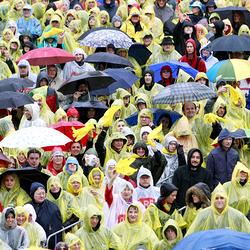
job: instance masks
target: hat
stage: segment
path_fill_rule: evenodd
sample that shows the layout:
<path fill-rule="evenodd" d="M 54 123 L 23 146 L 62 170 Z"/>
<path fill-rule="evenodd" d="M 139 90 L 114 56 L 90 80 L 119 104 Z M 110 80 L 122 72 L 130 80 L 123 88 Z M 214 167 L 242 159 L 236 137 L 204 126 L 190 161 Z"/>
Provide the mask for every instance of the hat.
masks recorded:
<path fill-rule="evenodd" d="M 161 43 L 161 45 L 173 45 L 174 43 L 173 39 L 170 37 L 164 37 Z"/>
<path fill-rule="evenodd" d="M 61 147 L 54 147 L 52 153 L 52 157 L 59 156 L 64 156 L 63 152 Z"/>
<path fill-rule="evenodd" d="M 140 103 L 146 104 L 146 101 L 140 98 L 136 101 L 136 105 L 138 105 Z"/>
<path fill-rule="evenodd" d="M 202 5 L 200 1 L 197 1 L 193 2 L 190 6 L 191 8 L 198 7 L 202 12 Z"/>
<path fill-rule="evenodd" d="M 38 182 L 34 182 L 31 184 L 30 191 L 30 195 L 32 198 L 34 194 L 38 188 L 44 188 L 42 189 L 46 190 L 44 185 Z"/>
<path fill-rule="evenodd" d="M 28 4 L 26 4 L 25 6 L 24 4 L 23 11 L 24 9 L 28 10 L 32 10 L 32 6 Z"/>
<path fill-rule="evenodd" d="M 29 66 L 29 62 L 27 60 L 23 59 L 24 60 L 20 60 L 17 66 L 20 67 L 28 67 Z"/>
<path fill-rule="evenodd" d="M 75 117 L 79 118 L 80 114 L 79 116 L 79 113 L 75 107 L 70 107 L 67 112 L 66 115 L 67 113 L 67 117 Z"/>

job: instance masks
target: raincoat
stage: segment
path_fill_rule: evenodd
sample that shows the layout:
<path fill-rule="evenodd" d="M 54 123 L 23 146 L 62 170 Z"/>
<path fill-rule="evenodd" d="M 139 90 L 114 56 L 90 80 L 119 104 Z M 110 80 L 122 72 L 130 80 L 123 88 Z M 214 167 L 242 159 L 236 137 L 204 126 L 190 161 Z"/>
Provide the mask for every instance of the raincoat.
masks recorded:
<path fill-rule="evenodd" d="M 12 74 L 7 64 L 1 60 L 0 61 L 0 80 L 3 80 L 7 78 L 10 78 Z"/>
<path fill-rule="evenodd" d="M 60 179 L 56 176 L 51 176 L 48 181 L 47 184 L 47 191 L 48 189 L 47 195 L 47 199 L 51 201 L 55 204 L 57 205 L 60 210 L 63 223 L 68 225 L 74 223 L 68 223 L 70 219 L 71 219 L 73 215 L 78 216 L 79 216 L 78 212 L 79 212 L 78 204 L 76 202 L 73 196 L 67 192 L 62 189 L 62 184 L 61 186 Z M 50 191 L 52 187 L 52 185 L 56 185 L 61 188 L 60 189 L 59 194 L 59 197 L 57 192 L 56 196 Z"/>
<path fill-rule="evenodd" d="M 85 250 L 84 243 L 75 235 L 71 233 L 67 233 L 65 237 L 65 242 L 68 246 L 70 250 L 71 248 L 73 249 L 74 244 L 79 243 L 80 245 L 80 249 L 78 250 Z"/>
<path fill-rule="evenodd" d="M 176 221 L 172 219 L 169 219 L 164 226 L 162 232 L 162 240 L 155 245 L 154 250 L 172 250 L 175 245 L 183 238 L 183 235 L 181 230 L 178 225 Z M 173 241 L 169 241 L 166 237 L 165 232 L 166 231 L 168 227 L 171 227 L 175 228 L 176 232 L 176 237 Z"/>
<path fill-rule="evenodd" d="M 120 244 L 119 238 L 111 231 L 104 226 L 103 223 L 103 216 L 99 209 L 92 205 L 89 205 L 87 208 L 83 218 L 84 226 L 78 230 L 75 234 L 80 240 L 84 243 L 85 249 L 104 250 L 112 249 L 116 250 L 121 249 Z M 90 218 L 93 216 L 98 216 L 100 219 L 100 221 L 94 231 L 90 223 Z"/>
<path fill-rule="evenodd" d="M 9 50 L 11 58 L 13 61 L 17 61 L 22 55 L 20 48 L 21 48 L 20 43 L 18 38 L 14 37 L 10 40 L 9 45 Z M 17 49 L 15 50 L 11 49 L 11 45 L 12 43 L 16 43 L 17 45 Z"/>
<path fill-rule="evenodd" d="M 215 189 L 212 194 L 211 205 L 210 207 L 206 208 L 199 212 L 194 221 L 188 230 L 186 236 L 198 231 L 209 230 L 214 229 L 225 228 L 242 232 L 250 233 L 250 223 L 247 219 L 244 214 L 233 208 L 228 205 L 228 198 L 224 188 L 220 183 Z M 224 197 L 226 203 L 224 209 L 220 214 L 215 207 L 215 201 L 216 197 Z"/>
<path fill-rule="evenodd" d="M 137 203 L 133 203 L 127 208 L 125 221 L 122 222 L 116 226 L 113 230 L 114 233 L 119 236 L 120 239 L 124 250 L 132 250 L 140 248 L 149 250 L 153 250 L 154 245 L 158 242 L 158 239 L 153 230 L 146 224 L 142 221 L 143 217 L 142 216 L 142 212 L 140 207 Z M 136 207 L 138 211 L 138 218 L 136 222 L 134 223 L 130 223 L 128 217 L 128 211 L 131 206 Z"/>
<path fill-rule="evenodd" d="M 23 17 L 23 11 L 22 9 L 24 5 L 24 1 L 22 0 L 14 0 L 11 6 L 9 12 L 8 10 L 8 15 L 7 15 L 9 20 L 13 20 L 16 21 L 20 18 Z M 17 10 L 16 7 L 19 3 L 21 6 L 20 10 Z"/>
<path fill-rule="evenodd" d="M 15 174 L 11 174 L 11 175 L 14 179 L 15 184 L 11 190 L 7 190 L 7 189 L 4 183 L 6 178 L 9 175 L 5 175 L 2 179 L 0 191 L 0 202 L 3 208 L 5 208 L 9 206 L 13 206 L 13 207 L 17 206 L 21 206 L 30 201 L 31 200 L 28 194 L 20 187 L 20 183 L 17 175 Z"/>
<path fill-rule="evenodd" d="M 0 229 L 0 240 L 4 241 L 6 243 L 14 250 L 22 249 L 26 249 L 29 245 L 29 240 L 27 232 L 24 228 L 17 226 L 16 221 L 16 219 L 14 219 L 13 223 L 9 228 L 6 223 L 6 212 L 8 212 L 8 210 L 13 210 L 15 213 L 14 209 L 9 207 L 4 210 L 1 216 Z"/>
<path fill-rule="evenodd" d="M 245 165 L 240 162 L 237 162 L 232 175 L 232 180 L 223 184 L 224 187 L 228 196 L 228 201 L 229 205 L 243 213 L 243 214 L 248 215 L 248 214 L 250 210 L 250 171 Z M 245 183 L 241 183 L 240 181 L 240 177 L 239 175 L 241 171 L 245 171 L 248 175 L 247 179 Z"/>
<path fill-rule="evenodd" d="M 154 1 L 154 8 L 155 16 L 159 18 L 162 22 L 163 23 L 164 23 L 169 20 L 171 20 L 174 16 L 174 11 L 167 2 L 166 4 L 163 8 L 158 5 L 157 1 Z"/>

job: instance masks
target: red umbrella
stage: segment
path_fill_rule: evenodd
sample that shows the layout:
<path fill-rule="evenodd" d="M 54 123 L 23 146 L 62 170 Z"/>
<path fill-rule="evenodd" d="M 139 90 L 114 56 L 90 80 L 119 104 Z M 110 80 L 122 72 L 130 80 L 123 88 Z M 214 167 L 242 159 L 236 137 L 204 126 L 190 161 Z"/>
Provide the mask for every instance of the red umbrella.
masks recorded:
<path fill-rule="evenodd" d="M 40 48 L 32 50 L 26 53 L 17 60 L 19 61 L 23 59 L 27 60 L 30 64 L 35 66 L 46 65 L 59 64 L 64 63 L 75 60 L 74 56 L 68 52 L 62 49 L 49 47 L 44 47 L 46 48 Z"/>

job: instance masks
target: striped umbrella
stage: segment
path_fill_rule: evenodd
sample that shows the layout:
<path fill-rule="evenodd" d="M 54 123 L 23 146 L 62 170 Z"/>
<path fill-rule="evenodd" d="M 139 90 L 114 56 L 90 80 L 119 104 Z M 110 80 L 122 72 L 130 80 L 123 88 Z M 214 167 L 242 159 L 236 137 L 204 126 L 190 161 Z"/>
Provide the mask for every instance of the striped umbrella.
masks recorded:
<path fill-rule="evenodd" d="M 159 93 L 153 98 L 153 103 L 156 104 L 174 104 L 187 102 L 192 101 L 197 101 L 210 98 L 216 97 L 217 95 L 213 90 L 205 85 L 199 83 L 193 82 L 189 82 L 185 83 L 179 83 L 168 86 Z"/>

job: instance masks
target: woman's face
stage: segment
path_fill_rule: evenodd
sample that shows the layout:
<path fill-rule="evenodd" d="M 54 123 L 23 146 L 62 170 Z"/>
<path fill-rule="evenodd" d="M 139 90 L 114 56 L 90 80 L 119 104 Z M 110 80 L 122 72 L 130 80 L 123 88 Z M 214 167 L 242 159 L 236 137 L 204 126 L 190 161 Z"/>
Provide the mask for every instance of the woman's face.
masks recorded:
<path fill-rule="evenodd" d="M 11 175 L 7 175 L 5 178 L 4 183 L 7 190 L 10 190 L 14 187 L 15 183 L 15 178 Z"/>
<path fill-rule="evenodd" d="M 20 226 L 21 226 L 25 223 L 26 219 L 25 214 L 23 213 L 19 214 L 18 214 L 16 219 L 17 221 L 17 225 Z"/>
<path fill-rule="evenodd" d="M 34 199 L 36 203 L 40 203 L 44 202 L 44 201 L 46 198 L 46 193 L 44 189 L 39 187 L 35 192 L 34 195 Z"/>
<path fill-rule="evenodd" d="M 77 171 L 77 164 L 73 163 L 68 163 L 68 167 L 69 171 L 73 172 L 73 173 Z"/>
<path fill-rule="evenodd" d="M 93 179 L 96 186 L 98 186 L 100 184 L 101 180 L 101 176 L 99 175 L 95 175 L 94 177 L 93 175 Z"/>
<path fill-rule="evenodd" d="M 26 161 L 26 157 L 24 153 L 19 153 L 17 157 L 17 158 L 20 163 L 24 163 Z"/>
<path fill-rule="evenodd" d="M 225 107 L 219 107 L 218 112 L 217 110 L 217 115 L 220 117 L 224 117 L 224 116 L 226 112 Z"/>
<path fill-rule="evenodd" d="M 73 181 L 72 185 L 73 189 L 77 191 L 77 189 L 78 191 L 81 185 L 80 182 L 76 181 Z"/>
<path fill-rule="evenodd" d="M 130 223 L 132 224 L 137 222 L 138 220 L 138 209 L 135 207 L 131 206 L 128 211 L 128 215 L 127 213 L 129 223 Z"/>
<path fill-rule="evenodd" d="M 21 10 L 23 6 L 22 2 L 20 0 L 15 6 L 16 10 Z"/>
<path fill-rule="evenodd" d="M 174 152 L 175 151 L 177 147 L 177 143 L 174 141 L 173 141 L 169 143 L 168 147 L 168 151 L 170 152 Z"/>
<path fill-rule="evenodd" d="M 233 18 L 235 23 L 241 22 L 240 21 L 241 17 L 239 13 L 235 12 L 237 13 L 234 13 Z"/>
<path fill-rule="evenodd" d="M 81 249 L 81 245 L 80 242 L 77 242 L 73 244 L 70 248 L 70 250 L 80 250 Z"/>
<path fill-rule="evenodd" d="M 15 220 L 15 218 L 13 214 L 11 213 L 10 212 L 6 219 L 6 222 L 7 226 L 11 227 L 13 224 Z"/>
<path fill-rule="evenodd" d="M 146 150 L 144 148 L 140 147 L 138 148 L 137 148 L 136 152 L 138 156 L 142 157 L 145 156 Z"/>
<path fill-rule="evenodd" d="M 177 192 L 177 191 L 173 191 L 166 199 L 166 202 L 169 204 L 174 204 L 172 203 L 176 200 Z"/>
<path fill-rule="evenodd" d="M 74 143 L 71 145 L 70 152 L 72 156 L 76 156 L 80 154 L 81 150 L 81 146 L 80 143 Z"/>
<path fill-rule="evenodd" d="M 125 127 L 125 123 L 123 121 L 119 121 L 117 124 L 117 130 L 118 132 L 122 132 L 123 128 Z"/>
<path fill-rule="evenodd" d="M 10 163 L 8 164 L 8 168 L 16 168 L 16 163 L 14 159 L 12 158 L 10 158 Z"/>
<path fill-rule="evenodd" d="M 4 37 L 6 41 L 10 41 L 11 39 L 11 33 L 10 32 L 6 32 L 4 36 Z"/>
<path fill-rule="evenodd" d="M 199 203 L 200 202 L 200 198 L 195 194 L 192 194 L 192 198 L 194 203 Z"/>

